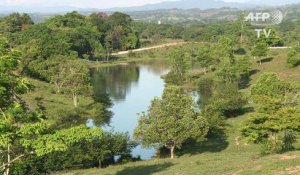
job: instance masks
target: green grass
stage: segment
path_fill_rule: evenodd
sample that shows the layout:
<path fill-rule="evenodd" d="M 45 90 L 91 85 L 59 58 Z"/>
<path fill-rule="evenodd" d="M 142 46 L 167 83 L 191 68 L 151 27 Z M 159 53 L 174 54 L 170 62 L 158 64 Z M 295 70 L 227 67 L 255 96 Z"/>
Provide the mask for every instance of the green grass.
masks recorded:
<path fill-rule="evenodd" d="M 299 66 L 295 68 L 288 68 L 287 65 L 287 59 L 288 49 L 279 49 L 277 50 L 271 50 L 270 52 L 270 56 L 272 60 L 264 63 L 261 65 L 258 64 L 254 67 L 257 72 L 257 73 L 252 76 L 252 79 L 251 84 L 255 83 L 255 82 L 262 73 L 267 72 L 276 72 L 282 80 L 284 80 L 292 82 L 296 82 L 300 83 L 300 70 Z"/>
<path fill-rule="evenodd" d="M 194 145 L 187 149 L 186 150 L 184 155 L 180 156 L 173 160 L 169 159 L 156 159 L 147 161 L 128 163 L 123 165 L 111 166 L 107 168 L 99 170 L 99 169 L 80 170 L 61 173 L 64 175 L 143 175 L 159 174 L 164 175 L 233 175 L 237 174 L 241 175 L 260 174 L 258 175 L 287 174 L 294 170 L 298 173 L 300 173 L 300 168 L 296 168 L 300 163 L 300 151 L 296 151 L 281 155 L 260 156 L 259 152 L 260 148 L 256 145 L 248 145 L 244 140 L 239 140 L 240 146 L 236 145 L 235 140 L 239 135 L 238 127 L 239 129 L 241 122 L 248 116 L 246 115 L 228 121 L 229 126 L 226 132 L 228 137 L 225 139 L 215 138 L 203 144 Z"/>
<path fill-rule="evenodd" d="M 31 92 L 27 93 L 22 96 L 22 99 L 25 100 L 29 108 L 35 110 L 39 108 L 37 103 L 39 103 L 45 108 L 44 112 L 47 117 L 50 124 L 52 124 L 55 122 L 59 121 L 63 122 L 64 119 L 65 121 L 66 113 L 67 113 L 72 111 L 81 109 L 85 109 L 86 114 L 87 113 L 92 112 L 87 110 L 86 111 L 87 107 L 86 106 L 93 103 L 93 99 L 90 97 L 79 97 L 79 107 L 76 109 L 75 108 L 73 104 L 73 100 L 71 96 L 66 94 L 59 93 L 55 93 L 54 86 L 48 83 L 33 79 L 30 79 L 31 82 L 35 87 Z M 81 122 L 84 123 L 85 121 Z M 87 119 L 82 119 L 85 120 Z"/>
<path fill-rule="evenodd" d="M 241 139 L 239 130 L 245 120 L 250 115 L 249 113 L 238 117 L 227 120 L 228 126 L 225 132 L 227 137 L 210 139 L 206 143 L 200 144 L 193 144 L 186 148 L 177 152 L 178 157 L 174 160 L 168 159 L 155 159 L 147 161 L 136 162 L 119 165 L 110 166 L 104 169 L 95 169 L 71 171 L 59 173 L 63 175 L 149 175 L 153 174 L 168 175 L 257 175 L 275 175 L 296 174 L 300 174 L 300 151 L 294 151 L 279 155 L 261 156 L 260 153 L 260 148 L 258 145 L 248 144 L 245 140 Z M 271 59 L 261 65 L 257 64 L 254 65 L 255 74 L 252 75 L 250 85 L 256 82 L 260 75 L 266 72 L 276 72 L 282 80 L 300 83 L 300 67 L 291 69 L 287 68 L 286 64 L 287 54 L 287 50 L 272 50 L 270 53 Z M 249 92 L 249 88 L 244 90 L 245 93 Z"/>
<path fill-rule="evenodd" d="M 284 155 L 276 155 L 260 158 L 254 157 L 249 157 L 249 154 L 240 154 L 238 151 L 237 153 L 225 155 L 221 154 L 212 155 L 212 154 L 208 156 L 204 155 L 201 157 L 197 156 L 187 157 L 181 158 L 173 161 L 167 160 L 155 161 L 139 163 L 133 163 L 122 166 L 114 167 L 110 167 L 104 170 L 100 171 L 96 169 L 92 169 L 84 171 L 71 172 L 64 175 L 110 175 L 114 174 L 121 175 L 149 175 L 151 174 L 172 175 L 235 175 L 235 174 L 246 175 L 259 174 L 257 175 L 280 174 L 299 174 L 300 170 L 297 166 L 300 162 L 299 159 L 291 159 L 283 160 Z"/>

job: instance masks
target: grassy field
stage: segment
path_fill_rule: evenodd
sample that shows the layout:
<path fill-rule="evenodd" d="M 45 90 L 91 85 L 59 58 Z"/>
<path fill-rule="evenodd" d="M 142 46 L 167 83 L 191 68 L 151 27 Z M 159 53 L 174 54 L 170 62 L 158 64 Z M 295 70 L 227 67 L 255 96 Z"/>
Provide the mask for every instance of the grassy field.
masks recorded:
<path fill-rule="evenodd" d="M 81 170 L 57 173 L 63 175 L 134 175 L 149 175 L 153 174 L 170 175 L 235 175 L 249 175 L 253 174 L 264 175 L 275 175 L 300 174 L 300 152 L 298 150 L 279 155 L 261 156 L 260 153 L 260 147 L 257 145 L 252 145 L 241 139 L 239 130 L 242 126 L 243 122 L 250 114 L 249 113 L 239 117 L 228 120 L 228 126 L 225 132 L 225 136 L 220 138 L 214 138 L 204 143 L 191 145 L 187 148 L 178 152 L 177 158 L 173 160 L 169 159 L 155 159 L 147 161 L 136 162 L 119 165 L 111 166 L 101 170 L 97 169 Z M 287 50 L 283 49 L 281 50 L 271 50 L 270 53 L 271 58 L 265 59 L 262 65 L 258 64 L 254 65 L 254 73 L 251 78 L 251 84 L 255 83 L 259 76 L 265 72 L 276 72 L 282 80 L 291 81 L 300 83 L 300 69 L 299 67 L 291 69 L 287 68 L 286 64 L 287 54 Z M 244 91 L 247 92 L 248 88 Z"/>
<path fill-rule="evenodd" d="M 274 155 L 262 157 L 259 153 L 260 148 L 256 145 L 248 145 L 243 141 L 238 139 L 239 147 L 236 143 L 236 139 L 239 137 L 239 133 L 238 129 L 243 121 L 247 116 L 247 115 L 234 119 L 230 119 L 228 122 L 229 126 L 226 132 L 228 137 L 224 138 L 217 138 L 210 140 L 210 141 L 200 145 L 192 145 L 187 151 L 181 152 L 177 158 L 173 160 L 169 159 L 154 159 L 154 160 L 138 162 L 115 166 L 111 166 L 101 170 L 97 169 L 81 170 L 62 173 L 64 175 L 133 175 L 149 175 L 153 174 L 164 175 L 238 175 L 247 175 L 256 174 L 260 175 L 289 174 L 300 174 L 300 151 L 295 151 L 280 155 Z M 184 154 L 181 157 L 180 154 Z"/>
<path fill-rule="evenodd" d="M 287 67 L 287 61 L 288 49 L 279 49 L 275 50 L 271 50 L 270 53 L 270 58 L 264 60 L 267 62 L 265 62 L 261 65 L 257 64 L 254 69 L 257 73 L 252 76 L 252 80 L 251 83 L 252 85 L 263 72 L 274 72 L 278 73 L 279 77 L 283 80 L 289 81 L 292 82 L 300 82 L 300 70 L 299 66 L 291 69 Z"/>

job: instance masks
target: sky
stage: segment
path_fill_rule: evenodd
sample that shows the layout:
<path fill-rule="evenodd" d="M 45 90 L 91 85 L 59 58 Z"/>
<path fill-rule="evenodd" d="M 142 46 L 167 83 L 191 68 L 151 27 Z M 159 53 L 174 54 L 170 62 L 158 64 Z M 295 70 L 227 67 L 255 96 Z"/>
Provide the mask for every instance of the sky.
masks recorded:
<path fill-rule="evenodd" d="M 47 6 L 45 7 L 52 6 L 70 6 L 86 8 L 104 8 L 121 7 L 136 6 L 148 4 L 157 3 L 165 1 L 177 1 L 175 0 L 0 0 L 0 5 L 9 6 Z M 223 1 L 232 2 L 242 2 L 247 0 L 225 0 Z"/>

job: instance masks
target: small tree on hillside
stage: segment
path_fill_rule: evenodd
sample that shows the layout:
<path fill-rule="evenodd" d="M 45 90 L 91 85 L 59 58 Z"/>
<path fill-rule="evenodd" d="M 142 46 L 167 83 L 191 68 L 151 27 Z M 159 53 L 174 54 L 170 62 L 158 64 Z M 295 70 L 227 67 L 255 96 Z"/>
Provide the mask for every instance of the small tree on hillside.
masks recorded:
<path fill-rule="evenodd" d="M 69 66 L 67 66 L 67 77 L 65 77 L 64 82 L 64 87 L 68 93 L 72 95 L 72 96 L 74 107 L 77 107 L 78 105 L 78 96 L 80 95 L 89 94 L 91 90 L 89 74 L 89 70 L 85 65 L 78 62 L 74 64 L 74 62 L 70 62 Z"/>
<path fill-rule="evenodd" d="M 256 57 L 259 57 L 260 64 L 262 64 L 262 58 L 267 56 L 269 51 L 269 49 L 267 43 L 266 43 L 263 41 L 258 41 L 254 46 L 251 53 L 252 53 L 252 57 L 253 55 L 255 60 Z"/>
<path fill-rule="evenodd" d="M 300 65 L 300 45 L 296 45 L 294 46 L 289 50 L 288 54 L 288 58 L 287 62 L 288 66 L 289 67 L 291 68 L 296 67 Z"/>
<path fill-rule="evenodd" d="M 211 53 L 211 47 L 200 47 L 197 55 L 197 59 L 201 67 L 203 68 L 205 73 L 207 73 L 209 68 L 214 65 L 214 61 L 213 57 Z"/>
<path fill-rule="evenodd" d="M 184 93 L 182 88 L 174 86 L 166 87 L 166 88 L 161 99 L 154 99 L 149 109 L 147 114 L 144 114 L 140 117 L 138 126 L 135 130 L 135 138 L 145 147 L 157 146 L 169 148 L 172 160 L 174 157 L 175 147 L 180 148 L 185 141 L 189 139 L 196 139 L 200 141 L 204 140 L 207 134 L 208 130 L 208 126 L 207 121 L 196 112 L 193 107 L 194 102 L 190 96 Z"/>

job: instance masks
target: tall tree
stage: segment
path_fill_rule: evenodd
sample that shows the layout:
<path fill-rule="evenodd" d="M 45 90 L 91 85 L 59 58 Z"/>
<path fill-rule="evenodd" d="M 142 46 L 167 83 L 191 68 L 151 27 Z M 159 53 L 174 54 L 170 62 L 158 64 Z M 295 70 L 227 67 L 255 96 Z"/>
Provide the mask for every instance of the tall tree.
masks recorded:
<path fill-rule="evenodd" d="M 200 141 L 204 140 L 206 135 L 208 131 L 208 126 L 207 122 L 204 118 L 200 117 L 198 113 L 194 109 L 194 103 L 192 98 L 187 94 L 185 94 L 182 88 L 174 86 L 170 86 L 165 88 L 162 98 L 153 100 L 147 114 L 144 114 L 140 117 L 138 126 L 135 130 L 135 138 L 145 147 L 157 146 L 164 147 L 170 149 L 170 153 L 172 160 L 174 157 L 175 148 L 180 148 L 185 141 L 189 139 L 195 139 Z"/>
<path fill-rule="evenodd" d="M 168 83 L 175 85 L 181 85 L 185 82 L 187 70 L 189 66 L 187 56 L 184 49 L 180 47 L 176 48 L 174 48 L 171 52 L 169 56 L 170 63 L 171 69 L 169 73 L 165 76 L 165 81 Z"/>

